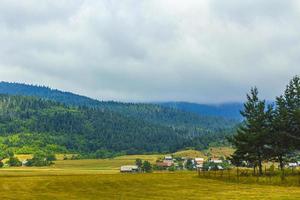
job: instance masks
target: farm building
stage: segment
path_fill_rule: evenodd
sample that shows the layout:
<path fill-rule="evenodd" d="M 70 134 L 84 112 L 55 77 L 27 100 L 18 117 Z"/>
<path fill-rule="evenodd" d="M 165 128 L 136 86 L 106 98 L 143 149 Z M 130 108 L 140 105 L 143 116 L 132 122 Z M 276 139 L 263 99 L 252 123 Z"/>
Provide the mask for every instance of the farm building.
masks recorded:
<path fill-rule="evenodd" d="M 138 166 L 134 165 L 129 165 L 125 166 L 121 166 L 120 171 L 122 173 L 133 173 L 138 172 Z"/>
<path fill-rule="evenodd" d="M 174 165 L 175 164 L 173 159 L 172 156 L 166 156 L 165 155 L 164 160 L 160 161 L 157 161 L 156 164 L 158 167 L 167 168 L 168 168 Z"/>
<path fill-rule="evenodd" d="M 212 158 L 211 157 L 210 162 L 214 163 L 219 164 L 223 163 L 223 161 L 217 158 Z"/>
<path fill-rule="evenodd" d="M 197 169 L 202 169 L 203 167 L 204 162 L 204 158 L 195 158 L 195 164 Z"/>
<path fill-rule="evenodd" d="M 165 155 L 164 160 L 168 160 L 173 161 L 173 160 L 172 156 L 166 156 Z"/>
<path fill-rule="evenodd" d="M 157 166 L 162 167 L 170 167 L 175 164 L 174 163 L 173 161 L 162 160 L 164 161 L 160 161 L 156 163 Z"/>

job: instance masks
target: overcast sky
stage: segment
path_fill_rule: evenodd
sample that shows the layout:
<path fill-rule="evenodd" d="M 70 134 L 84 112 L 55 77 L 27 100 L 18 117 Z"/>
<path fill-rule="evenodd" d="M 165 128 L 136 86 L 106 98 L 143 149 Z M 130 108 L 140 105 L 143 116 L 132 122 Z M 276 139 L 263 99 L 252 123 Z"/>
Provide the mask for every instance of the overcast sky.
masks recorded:
<path fill-rule="evenodd" d="M 0 0 L 0 80 L 44 85 L 85 95 L 102 100 L 143 101 L 186 101 L 208 103 L 243 101 L 251 86 L 258 86 L 263 98 L 272 99 L 281 93 L 288 82 L 294 75 L 300 74 L 300 1 L 282 0 L 135 0 Z"/>

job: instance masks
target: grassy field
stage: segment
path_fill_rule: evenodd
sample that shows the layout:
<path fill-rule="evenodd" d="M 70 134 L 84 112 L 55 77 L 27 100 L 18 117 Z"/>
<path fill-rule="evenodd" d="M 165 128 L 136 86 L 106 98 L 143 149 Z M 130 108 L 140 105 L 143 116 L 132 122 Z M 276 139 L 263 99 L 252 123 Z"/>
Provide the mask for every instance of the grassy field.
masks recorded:
<path fill-rule="evenodd" d="M 138 155 L 136 156 L 122 156 L 114 159 L 94 160 L 58 160 L 52 167 L 34 168 L 25 167 L 13 168 L 5 168 L 0 170 L 0 195 L 2 199 L 84 199 L 189 199 L 289 199 L 299 199 L 300 195 L 300 187 L 290 187 L 259 185 L 255 184 L 240 184 L 229 182 L 199 178 L 196 172 L 188 172 L 140 174 L 119 174 L 119 166 L 127 164 L 133 164 L 137 157 L 153 162 L 163 155 Z M 187 154 L 192 152 L 183 152 Z"/>
<path fill-rule="evenodd" d="M 22 175 L 15 173 L 15 176 L 1 176 L 0 181 L 0 194 L 2 199 L 94 199 L 299 199 L 300 195 L 300 189 L 295 187 L 289 187 L 271 186 L 239 184 L 222 182 L 217 180 L 201 179 L 194 173 L 189 172 L 173 173 L 137 174 L 78 174 L 71 170 L 67 173 L 59 173 L 55 175 L 46 174 L 42 174 L 38 171 L 32 171 L 26 175 Z"/>
<path fill-rule="evenodd" d="M 215 158 L 225 157 L 225 158 L 231 155 L 234 151 L 235 150 L 229 147 L 210 147 L 209 149 L 201 151 L 193 150 L 187 150 L 179 151 L 173 154 L 174 155 L 182 157 L 189 157 L 193 158 L 200 157 L 207 159 L 209 157 L 217 157 Z"/>

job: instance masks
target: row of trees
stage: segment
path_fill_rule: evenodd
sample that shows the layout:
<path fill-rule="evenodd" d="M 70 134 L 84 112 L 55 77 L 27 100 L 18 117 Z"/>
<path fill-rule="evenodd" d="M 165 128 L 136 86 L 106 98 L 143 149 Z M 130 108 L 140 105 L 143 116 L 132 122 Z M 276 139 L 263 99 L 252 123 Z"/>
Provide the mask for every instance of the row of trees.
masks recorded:
<path fill-rule="evenodd" d="M 300 149 L 300 77 L 296 75 L 290 82 L 285 89 L 284 94 L 276 98 L 275 104 L 269 104 L 264 100 L 260 100 L 258 96 L 258 89 L 256 88 L 251 89 L 251 93 L 247 95 L 247 101 L 244 105 L 244 109 L 241 113 L 245 120 L 242 126 L 238 129 L 237 134 L 230 138 L 230 141 L 236 149 L 235 153 L 231 157 L 232 163 L 238 166 L 244 164 L 259 169 L 259 174 L 261 175 L 263 171 L 262 166 L 264 161 L 274 161 L 279 162 L 280 169 L 283 170 L 285 163 L 289 161 L 292 157 L 293 153 Z"/>

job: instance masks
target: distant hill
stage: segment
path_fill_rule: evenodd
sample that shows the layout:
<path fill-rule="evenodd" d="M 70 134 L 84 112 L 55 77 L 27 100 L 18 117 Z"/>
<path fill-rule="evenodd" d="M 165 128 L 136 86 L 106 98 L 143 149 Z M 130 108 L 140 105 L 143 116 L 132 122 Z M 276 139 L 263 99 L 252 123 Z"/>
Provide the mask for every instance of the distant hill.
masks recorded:
<path fill-rule="evenodd" d="M 92 153 L 96 153 L 101 150 L 100 155 L 104 151 L 131 154 L 157 152 L 161 153 L 166 152 L 173 152 L 188 147 L 194 147 L 198 149 L 207 148 L 210 143 L 215 142 L 221 142 L 231 132 L 222 131 L 216 132 L 205 131 L 199 130 L 199 134 L 193 136 L 187 132 L 191 131 L 187 127 L 181 126 L 175 127 L 147 122 L 142 119 L 129 118 L 113 111 L 85 107 L 83 108 L 69 106 L 49 100 L 45 100 L 34 97 L 13 96 L 7 95 L 0 95 L 0 151 L 7 147 L 17 153 L 32 153 L 41 150 L 45 150 L 55 152 L 72 152 L 88 154 Z"/>
<path fill-rule="evenodd" d="M 75 94 L 69 92 L 65 92 L 47 87 L 30 85 L 17 83 L 0 82 L 0 94 L 31 96 L 39 97 L 45 99 L 51 100 L 73 106 L 83 106 L 99 108 L 108 110 L 119 113 L 127 117 L 142 119 L 149 122 L 164 125 L 180 127 L 189 127 L 189 129 L 193 129 L 195 133 L 191 133 L 192 135 L 199 134 L 196 132 L 204 132 L 220 130 L 234 127 L 239 122 L 234 118 L 227 118 L 218 116 L 217 110 L 215 115 L 207 113 L 205 115 L 194 110 L 183 109 L 182 105 L 186 104 L 178 104 L 178 106 L 167 104 L 168 103 L 159 105 L 155 104 L 137 103 L 125 103 L 109 101 L 100 101 L 87 97 Z"/>
<path fill-rule="evenodd" d="M 158 104 L 166 107 L 173 108 L 189 112 L 198 113 L 196 114 L 207 116 L 216 116 L 233 119 L 240 120 L 242 120 L 242 115 L 241 117 L 240 112 L 243 108 L 243 103 L 236 103 L 214 104 L 209 105 L 207 104 L 201 104 L 185 102 L 167 102 L 163 103 Z"/>
<path fill-rule="evenodd" d="M 50 150 L 56 152 L 71 152 L 92 153 L 98 150 L 103 149 L 116 152 L 134 153 L 155 152 L 167 152 L 182 148 L 186 145 L 190 143 L 188 139 L 181 130 L 177 130 L 166 126 L 156 125 L 139 120 L 127 118 L 121 115 L 106 110 L 102 111 L 98 109 L 69 107 L 53 101 L 39 99 L 34 97 L 28 97 L 0 95 L 0 151 L 3 146 L 16 149 L 18 153 L 28 153 L 42 149 Z"/>
<path fill-rule="evenodd" d="M 198 149 L 207 148 L 209 144 L 224 144 L 227 136 L 233 134 L 239 121 L 234 119 L 217 116 L 208 116 L 194 112 L 186 111 L 180 108 L 170 107 L 163 105 L 140 103 L 125 103 L 109 101 L 100 101 L 68 92 L 61 91 L 42 86 L 38 86 L 15 83 L 0 82 L 0 94 L 9 95 L 10 99 L 19 98 L 22 100 L 18 101 L 21 105 L 11 105 L 13 112 L 12 116 L 17 116 L 21 113 L 26 116 L 30 114 L 30 111 L 34 112 L 30 119 L 24 121 L 18 117 L 13 119 L 13 124 L 3 123 L 2 135 L 15 133 L 38 132 L 46 133 L 51 135 L 56 132 L 50 129 L 51 124 L 46 123 L 41 126 L 47 131 L 36 129 L 31 129 L 31 126 L 26 126 L 38 118 L 37 113 L 50 119 L 54 116 L 54 120 L 59 126 L 61 122 L 64 128 L 59 129 L 59 133 L 64 135 L 73 133 L 73 127 L 68 123 L 74 123 L 71 121 L 67 121 L 59 115 L 56 115 L 58 111 L 64 110 L 72 117 L 73 109 L 75 114 L 74 128 L 83 123 L 87 124 L 81 128 L 74 139 L 80 144 L 85 140 L 83 147 L 70 148 L 75 151 L 86 149 L 83 151 L 94 151 L 102 147 L 114 151 L 124 151 L 128 153 L 159 152 L 166 152 L 188 147 L 194 147 Z M 35 98 L 40 98 L 44 100 L 50 100 L 50 111 L 54 107 L 54 112 L 48 112 L 48 109 L 39 111 L 34 107 L 28 107 L 29 111 L 24 113 L 19 107 L 25 102 L 26 105 L 31 105 L 31 101 L 36 102 Z M 6 113 L 11 111 L 0 108 L 0 115 L 7 117 L 11 116 Z M 69 140 L 65 138 L 65 144 L 69 150 L 69 145 L 75 145 L 74 141 L 68 144 Z M 100 127 L 89 120 L 98 120 L 97 123 L 103 123 L 104 127 Z M 88 140 L 77 138 L 82 134 L 91 140 L 89 145 Z M 32 101 L 21 96 L 27 96 L 34 97 Z M 60 105 L 51 105 L 56 102 Z M 90 129 L 95 131 L 90 133 Z M 89 133 L 91 137 L 85 135 Z M 102 136 L 109 133 L 103 138 Z M 4 103 L 6 98 L 3 98 Z"/>
<path fill-rule="evenodd" d="M 52 89 L 48 87 L 35 85 L 30 85 L 26 84 L 18 83 L 0 82 L 0 94 L 18 95 L 29 96 L 33 96 L 42 98 L 52 100 L 66 104 L 71 105 L 92 106 L 96 106 L 102 103 L 98 101 L 91 98 L 80 95 L 74 94 L 70 92 L 66 92 L 55 89 Z"/>

